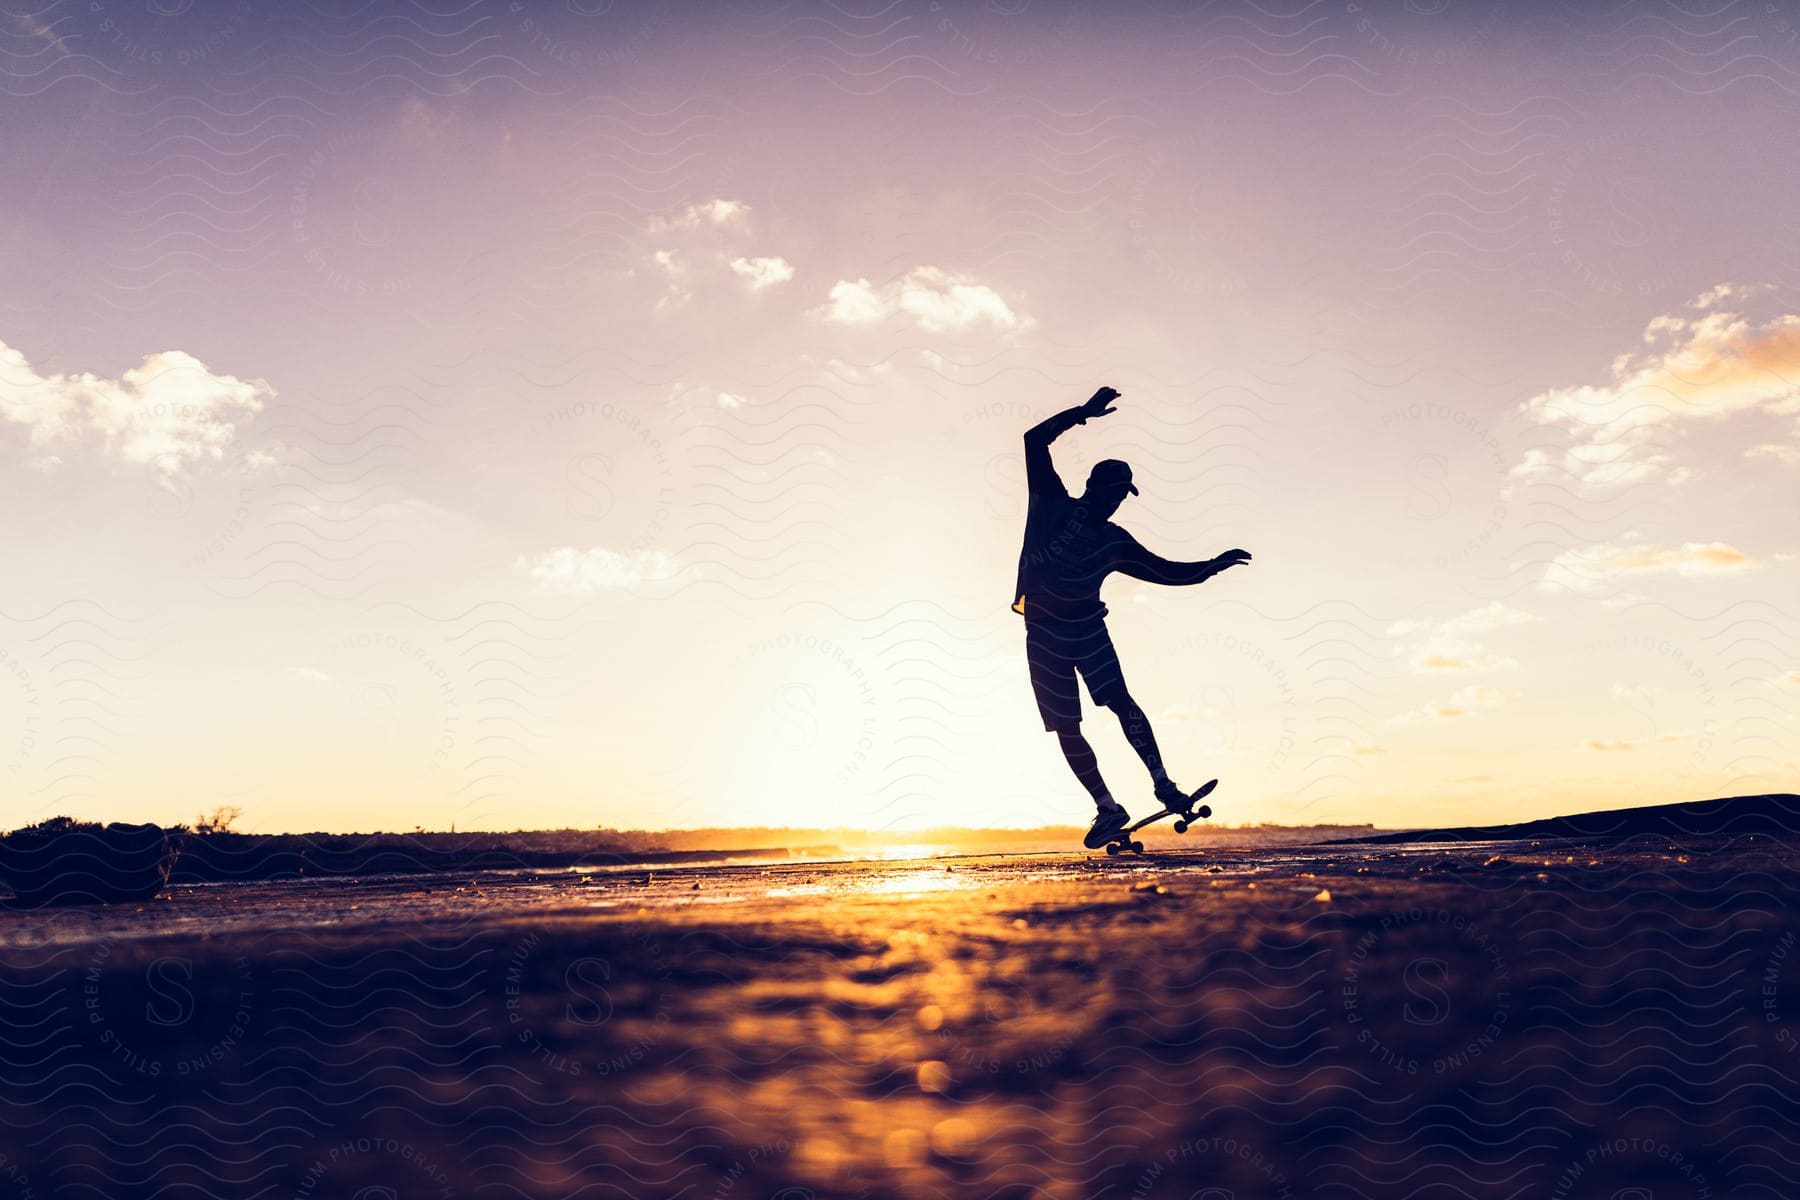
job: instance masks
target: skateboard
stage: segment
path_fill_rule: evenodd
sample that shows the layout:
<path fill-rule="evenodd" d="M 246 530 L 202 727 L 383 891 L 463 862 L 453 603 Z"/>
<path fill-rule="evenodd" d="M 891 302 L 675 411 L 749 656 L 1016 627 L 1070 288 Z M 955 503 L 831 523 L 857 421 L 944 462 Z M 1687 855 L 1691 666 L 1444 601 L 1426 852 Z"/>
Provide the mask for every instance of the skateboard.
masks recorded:
<path fill-rule="evenodd" d="M 1176 817 L 1173 827 L 1176 834 L 1184 834 L 1193 822 L 1209 818 L 1212 814 L 1211 806 L 1197 803 L 1215 790 L 1219 780 L 1213 779 L 1186 797 L 1181 806 L 1162 810 L 1142 819 L 1122 830 L 1104 847 L 1110 857 L 1128 849 L 1138 855 L 1144 854 L 1144 844 L 1131 836 L 1149 824 L 1171 816 Z"/>

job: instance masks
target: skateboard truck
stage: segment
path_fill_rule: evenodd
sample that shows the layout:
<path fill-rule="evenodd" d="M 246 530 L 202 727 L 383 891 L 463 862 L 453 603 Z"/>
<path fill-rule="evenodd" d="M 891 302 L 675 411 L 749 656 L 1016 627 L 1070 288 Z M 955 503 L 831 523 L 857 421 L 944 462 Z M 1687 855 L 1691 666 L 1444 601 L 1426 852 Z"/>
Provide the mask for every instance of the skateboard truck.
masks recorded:
<path fill-rule="evenodd" d="M 1132 837 L 1137 831 L 1150 824 L 1171 816 L 1176 817 L 1173 827 L 1176 834 L 1184 834 L 1192 823 L 1212 816 L 1211 806 L 1198 803 L 1215 789 L 1219 781 L 1214 778 L 1192 793 L 1177 807 L 1165 807 L 1160 811 L 1142 819 L 1119 832 L 1105 845 L 1106 853 L 1111 857 L 1128 849 L 1138 855 L 1144 854 L 1144 843 Z"/>

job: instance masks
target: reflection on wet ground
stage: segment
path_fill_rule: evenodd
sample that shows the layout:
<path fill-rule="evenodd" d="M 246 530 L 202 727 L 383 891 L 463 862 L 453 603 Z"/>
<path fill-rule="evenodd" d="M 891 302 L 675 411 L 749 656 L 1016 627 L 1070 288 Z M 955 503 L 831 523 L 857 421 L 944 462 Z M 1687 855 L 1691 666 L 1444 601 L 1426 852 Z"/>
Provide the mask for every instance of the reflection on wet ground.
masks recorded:
<path fill-rule="evenodd" d="M 464 920 L 482 912 L 515 915 L 571 910 L 665 910 L 723 904 L 758 905 L 758 915 L 779 916 L 783 901 L 868 895 L 899 897 L 1037 883 L 1089 883 L 1113 873 L 1150 872 L 1177 878 L 1189 874 L 1238 876 L 1317 868 L 1391 871 L 1404 863 L 1443 857 L 1447 847 L 1430 845 L 1347 852 L 1342 848 L 1157 852 L 1110 861 L 1091 853 L 957 856 L 941 851 L 908 860 L 889 850 L 877 858 L 769 864 L 766 860 L 686 864 L 673 868 L 612 867 L 549 871 L 489 871 L 193 884 L 172 888 L 156 903 L 13 911 L 0 927 L 0 948 L 127 937 L 356 927 L 397 921 Z M 1455 846 L 1462 854 L 1481 847 Z"/>
<path fill-rule="evenodd" d="M 930 1196 L 1038 1197 L 1349 1196 L 1788 1196 L 1800 1171 L 1800 893 L 1792 848 L 1765 837 L 1728 842 L 1641 840 L 1612 848 L 1549 842 L 1219 850 L 1116 859 L 1081 854 L 695 865 L 665 869 L 393 877 L 185 887 L 155 905 L 7 914 L 0 922 L 0 983 L 10 1019 L 0 1049 L 0 1156 L 39 1195 L 332 1195 L 725 1197 Z"/>

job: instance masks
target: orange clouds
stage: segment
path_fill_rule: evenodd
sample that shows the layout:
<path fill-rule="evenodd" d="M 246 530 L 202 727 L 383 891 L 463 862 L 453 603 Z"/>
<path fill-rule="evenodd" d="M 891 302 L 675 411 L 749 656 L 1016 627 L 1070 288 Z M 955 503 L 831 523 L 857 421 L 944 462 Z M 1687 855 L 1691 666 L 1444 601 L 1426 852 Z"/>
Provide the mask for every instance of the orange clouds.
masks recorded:
<path fill-rule="evenodd" d="M 1760 560 L 1723 542 L 1688 543 L 1678 547 L 1659 547 L 1643 544 L 1625 543 L 1601 544 L 1561 553 L 1547 565 L 1540 587 L 1545 590 L 1565 590 L 1584 593 L 1596 591 L 1604 580 L 1623 576 L 1666 574 L 1693 577 L 1738 573 L 1760 565 Z"/>
<path fill-rule="evenodd" d="M 1563 427 L 1571 436 L 1566 450 L 1532 449 L 1513 473 L 1525 477 L 1565 472 L 1588 486 L 1623 485 L 1655 479 L 1679 483 L 1688 476 L 1670 454 L 1671 431 L 1683 422 L 1713 420 L 1753 414 L 1784 415 L 1800 412 L 1800 315 L 1782 314 L 1758 322 L 1730 312 L 1708 312 L 1698 316 L 1662 315 L 1648 322 L 1643 340 L 1653 348 L 1643 354 L 1623 353 L 1613 360 L 1609 383 L 1551 389 L 1524 402 L 1523 412 L 1549 425 Z M 1755 291 L 1726 284 L 1702 296 L 1697 303 L 1714 303 Z"/>

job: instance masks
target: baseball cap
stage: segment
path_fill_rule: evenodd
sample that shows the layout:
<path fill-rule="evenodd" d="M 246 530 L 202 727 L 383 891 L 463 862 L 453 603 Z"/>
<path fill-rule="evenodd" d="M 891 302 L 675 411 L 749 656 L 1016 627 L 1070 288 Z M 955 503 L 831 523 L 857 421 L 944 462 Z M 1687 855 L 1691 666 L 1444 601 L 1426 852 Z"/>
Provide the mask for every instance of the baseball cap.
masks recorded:
<path fill-rule="evenodd" d="M 1105 459 L 1095 463 L 1090 472 L 1087 486 L 1091 488 L 1098 483 L 1124 483 L 1131 494 L 1138 495 L 1140 490 L 1131 482 L 1132 472 L 1128 464 L 1119 459 Z"/>

